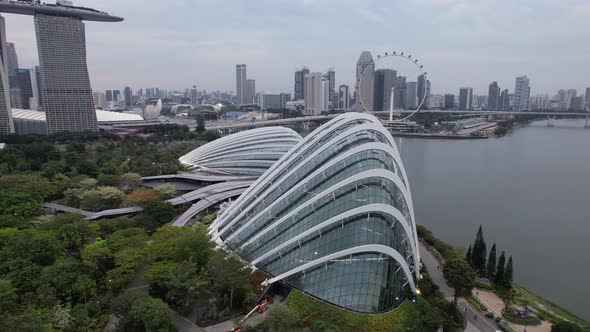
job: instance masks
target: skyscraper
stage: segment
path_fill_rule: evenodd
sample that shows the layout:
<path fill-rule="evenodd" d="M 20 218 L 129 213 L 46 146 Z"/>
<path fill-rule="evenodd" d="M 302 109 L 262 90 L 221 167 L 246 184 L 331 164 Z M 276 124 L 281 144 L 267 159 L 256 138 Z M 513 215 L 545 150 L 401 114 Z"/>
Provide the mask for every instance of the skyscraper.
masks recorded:
<path fill-rule="evenodd" d="M 420 101 L 418 99 L 418 82 L 408 82 L 406 83 L 405 104 L 405 108 L 408 109 L 416 109 L 418 106 Z"/>
<path fill-rule="evenodd" d="M 473 89 L 469 87 L 465 87 L 460 89 L 459 98 L 459 109 L 462 110 L 469 110 L 473 108 Z"/>
<path fill-rule="evenodd" d="M 304 85 L 305 79 L 305 75 L 309 74 L 309 69 L 305 68 L 295 72 L 294 100 L 304 100 L 305 94 L 305 89 Z"/>
<path fill-rule="evenodd" d="M 339 88 L 338 101 L 339 99 L 338 107 L 339 109 L 344 110 L 348 110 L 350 107 L 349 87 L 346 85 L 340 85 Z"/>
<path fill-rule="evenodd" d="M 424 101 L 424 105 L 422 106 L 426 106 L 427 103 L 425 98 L 427 95 L 429 91 L 429 82 L 427 82 L 426 77 L 424 74 L 418 76 L 417 81 L 417 96 L 418 104 L 422 103 L 423 99 Z"/>
<path fill-rule="evenodd" d="M 101 92 L 93 92 L 93 99 L 94 103 L 97 108 L 104 108 L 105 104 L 105 94 Z"/>
<path fill-rule="evenodd" d="M 9 76 L 7 60 L 7 51 L 6 38 L 5 21 L 4 17 L 0 15 L 0 134 L 9 134 L 14 132 L 14 127 L 12 117 L 9 88 Z"/>
<path fill-rule="evenodd" d="M 510 109 L 510 98 L 508 89 L 506 89 L 502 91 L 498 104 L 498 110 L 507 111 L 511 110 Z"/>
<path fill-rule="evenodd" d="M 6 47 L 7 49 L 7 59 L 8 71 L 9 75 L 14 75 L 18 68 L 19 68 L 17 52 L 16 53 L 16 48 L 14 43 L 7 43 Z"/>
<path fill-rule="evenodd" d="M 317 115 L 321 114 L 323 105 L 322 96 L 322 73 L 317 72 L 313 72 L 305 75 L 305 82 L 304 80 L 305 92 L 304 94 L 305 98 L 305 115 Z"/>
<path fill-rule="evenodd" d="M 125 87 L 124 90 L 125 106 L 127 107 L 131 107 L 133 104 L 133 93 L 131 88 L 129 87 Z"/>
<path fill-rule="evenodd" d="M 121 94 L 120 90 L 114 90 L 112 91 L 113 97 L 113 102 L 115 102 L 117 104 L 121 102 Z"/>
<path fill-rule="evenodd" d="M 246 104 L 245 99 L 246 88 L 247 72 L 247 68 L 245 64 L 236 64 L 236 100 L 237 107 L 241 105 Z"/>
<path fill-rule="evenodd" d="M 374 111 L 374 83 L 375 65 L 371 53 L 368 51 L 363 51 L 357 63 L 356 70 L 356 80 L 355 103 L 355 108 L 357 112 Z"/>
<path fill-rule="evenodd" d="M 513 109 L 516 111 L 523 111 L 528 109 L 528 105 L 530 96 L 530 79 L 526 76 L 521 76 L 516 78 L 515 89 L 515 101 Z"/>
<path fill-rule="evenodd" d="M 113 96 L 113 91 L 111 90 L 106 90 L 105 92 L 105 96 L 106 102 L 112 102 L 114 101 Z"/>
<path fill-rule="evenodd" d="M 495 81 L 489 85 L 488 97 L 487 108 L 490 111 L 494 111 L 498 110 L 501 106 L 500 99 L 500 93 L 501 89 Z"/>
<path fill-rule="evenodd" d="M 31 79 L 31 71 L 27 69 L 16 69 L 15 76 L 16 84 L 19 90 L 20 96 L 20 104 L 17 108 L 31 109 L 30 99 L 35 97 L 35 92 L 33 87 L 33 83 Z"/>
<path fill-rule="evenodd" d="M 190 92 L 190 96 L 191 104 L 193 107 L 197 105 L 198 105 L 198 91 L 196 85 L 193 85 L 193 86 Z"/>
<path fill-rule="evenodd" d="M 394 87 L 395 87 L 394 94 L 394 109 L 404 109 L 406 105 L 406 77 L 402 76 L 398 76 L 395 78 Z"/>
<path fill-rule="evenodd" d="M 246 87 L 244 95 L 244 104 L 255 104 L 256 88 L 254 79 L 247 79 L 246 82 Z"/>
<path fill-rule="evenodd" d="M 96 115 L 86 60 L 85 29 L 84 23 L 76 18 L 51 16 L 36 14 L 34 18 L 42 80 L 44 105 L 49 133 L 68 131 L 76 132 L 83 131 L 98 131 Z"/>
<path fill-rule="evenodd" d="M 590 87 L 588 87 L 587 89 L 586 87 L 585 100 L 585 104 L 588 106 L 590 106 Z"/>
<path fill-rule="evenodd" d="M 397 75 L 397 71 L 390 69 L 380 69 L 375 71 L 374 98 L 374 109 L 377 111 L 389 110 L 390 106 L 391 97 L 392 89 L 394 86 Z"/>
<path fill-rule="evenodd" d="M 455 95 L 451 94 L 445 94 L 444 104 L 444 108 L 448 110 L 454 109 L 455 105 Z"/>
<path fill-rule="evenodd" d="M 334 98 L 335 92 L 335 71 L 332 69 L 331 68 L 328 72 L 327 71 L 326 78 L 329 82 L 329 99 L 331 102 Z"/>

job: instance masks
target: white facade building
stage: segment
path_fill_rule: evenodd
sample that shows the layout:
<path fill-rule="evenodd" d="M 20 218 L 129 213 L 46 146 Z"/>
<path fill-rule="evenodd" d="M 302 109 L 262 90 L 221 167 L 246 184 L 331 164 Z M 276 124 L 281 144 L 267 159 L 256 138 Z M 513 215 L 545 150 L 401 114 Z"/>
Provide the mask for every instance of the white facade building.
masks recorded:
<path fill-rule="evenodd" d="M 529 102 L 530 94 L 530 79 L 526 76 L 521 76 L 516 78 L 515 89 L 515 101 L 513 109 L 516 111 L 520 111 L 527 110 Z"/>
<path fill-rule="evenodd" d="M 321 114 L 323 105 L 322 100 L 322 73 L 318 72 L 313 72 L 305 75 L 304 85 L 305 89 L 304 97 L 305 103 L 305 108 L 304 115 L 317 115 Z"/>

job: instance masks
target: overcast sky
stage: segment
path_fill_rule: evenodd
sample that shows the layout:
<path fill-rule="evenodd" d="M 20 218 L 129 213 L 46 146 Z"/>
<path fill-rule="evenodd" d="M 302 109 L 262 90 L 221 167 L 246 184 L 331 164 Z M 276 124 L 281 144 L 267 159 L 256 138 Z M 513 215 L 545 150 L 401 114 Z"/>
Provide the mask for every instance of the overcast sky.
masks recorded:
<path fill-rule="evenodd" d="M 156 87 L 182 89 L 196 84 L 200 90 L 235 90 L 235 63 L 248 64 L 248 78 L 256 78 L 258 91 L 293 92 L 293 71 L 304 65 L 315 71 L 326 71 L 330 66 L 335 68 L 337 85 L 344 84 L 354 85 L 355 65 L 361 51 L 368 50 L 375 54 L 393 50 L 403 50 L 412 54 L 424 64 L 436 94 L 457 93 L 461 86 L 472 86 L 477 94 L 486 94 L 489 83 L 494 81 L 513 92 L 515 76 L 526 75 L 531 79 L 532 94 L 543 93 L 555 94 L 557 88 L 577 88 L 580 94 L 583 87 L 590 86 L 590 0 L 278 0 L 73 0 L 76 5 L 88 6 L 126 18 L 122 23 L 87 23 L 88 62 L 94 90 L 121 88 L 128 85 L 134 88 Z M 7 20 L 7 38 L 16 44 L 20 67 L 30 67 L 38 63 L 32 17 L 4 14 Z M 396 66 L 398 62 L 392 61 L 383 66 Z"/>

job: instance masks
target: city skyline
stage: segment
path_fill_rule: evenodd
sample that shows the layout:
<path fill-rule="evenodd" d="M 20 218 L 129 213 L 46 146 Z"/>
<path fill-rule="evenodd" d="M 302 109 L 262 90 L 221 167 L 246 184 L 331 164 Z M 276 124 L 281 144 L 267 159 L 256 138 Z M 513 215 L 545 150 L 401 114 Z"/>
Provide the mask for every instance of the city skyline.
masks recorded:
<path fill-rule="evenodd" d="M 195 34 L 194 25 L 188 27 L 182 18 L 192 13 L 191 8 L 207 12 L 220 11 L 224 5 L 213 1 L 162 3 L 156 3 L 146 6 L 134 0 L 122 4 L 114 1 L 78 0 L 75 5 L 95 7 L 129 19 L 123 24 L 115 26 L 89 24 L 87 30 L 89 67 L 93 90 L 104 90 L 117 86 L 130 86 L 136 89 L 154 86 L 177 89 L 194 85 L 207 90 L 233 91 L 235 63 L 247 63 L 260 91 L 278 92 L 293 92 L 293 71 L 305 65 L 312 71 L 326 72 L 332 66 L 336 72 L 336 84 L 354 86 L 356 61 L 361 50 L 370 50 L 374 55 L 397 48 L 415 54 L 425 65 L 433 84 L 432 94 L 457 93 L 461 86 L 472 86 L 476 95 L 486 94 L 490 82 L 497 81 L 500 86 L 512 87 L 515 77 L 525 75 L 533 81 L 531 94 L 554 94 L 559 88 L 573 88 L 583 92 L 590 82 L 590 69 L 583 64 L 590 47 L 580 42 L 584 39 L 583 31 L 589 29 L 590 4 L 577 0 L 567 0 L 568 6 L 547 1 L 526 1 L 516 4 L 505 2 L 446 0 L 421 0 L 403 4 L 388 4 L 376 11 L 376 2 L 344 1 L 340 2 L 320 1 L 273 2 L 261 1 L 233 4 L 235 9 L 227 19 L 220 21 L 212 15 L 199 16 L 199 21 L 210 29 L 204 34 Z M 11 27 L 7 41 L 15 43 L 21 68 L 29 68 L 38 64 L 30 18 L 6 14 L 7 25 Z M 386 42 L 392 33 L 407 25 L 418 16 L 427 22 L 415 28 L 413 36 L 395 36 L 395 43 Z M 155 27 L 151 24 L 164 10 L 163 6 L 181 16 L 163 27 Z M 336 40 L 330 36 L 345 27 L 350 33 Z M 150 37 L 151 43 L 134 43 L 133 47 L 124 46 L 128 40 L 141 40 Z M 555 23 L 547 27 L 534 17 L 550 18 Z M 285 8 L 277 15 L 260 8 Z M 300 18 L 297 29 L 284 24 Z M 321 20 L 329 15 L 333 21 L 330 25 L 324 25 Z M 248 43 L 253 39 L 266 39 L 267 43 Z M 298 51 L 304 45 L 314 51 L 302 53 Z M 256 22 L 251 20 L 253 15 L 264 18 Z M 518 34 L 510 32 L 518 28 L 524 31 Z M 552 48 L 546 48 L 546 41 L 551 41 Z M 153 66 L 165 59 L 165 65 Z M 476 14 L 485 11 L 487 18 Z M 497 19 L 501 14 L 506 16 L 503 21 Z M 479 39 L 485 47 L 477 47 Z M 139 53 L 144 61 L 136 61 Z M 154 49 L 153 41 L 161 45 Z M 410 73 L 399 73 L 406 76 L 415 76 Z M 520 21 L 513 21 L 520 17 L 526 17 Z M 471 29 L 461 28 L 469 24 Z"/>

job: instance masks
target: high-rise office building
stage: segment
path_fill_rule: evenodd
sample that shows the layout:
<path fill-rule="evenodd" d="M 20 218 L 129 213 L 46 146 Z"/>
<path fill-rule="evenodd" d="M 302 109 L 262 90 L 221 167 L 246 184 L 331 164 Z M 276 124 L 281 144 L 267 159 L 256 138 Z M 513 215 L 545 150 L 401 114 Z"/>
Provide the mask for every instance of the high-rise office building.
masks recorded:
<path fill-rule="evenodd" d="M 523 111 L 528 109 L 528 105 L 530 96 L 530 79 L 526 76 L 521 76 L 516 78 L 515 87 L 515 100 L 513 109 L 516 111 Z"/>
<path fill-rule="evenodd" d="M 111 90 L 106 90 L 105 92 L 105 96 L 106 102 L 112 102 L 114 101 L 113 96 L 113 91 Z"/>
<path fill-rule="evenodd" d="M 83 22 L 76 18 L 51 16 L 36 14 L 34 19 L 36 32 L 43 90 L 43 102 L 47 120 L 48 132 L 52 133 L 66 131 L 76 132 L 83 131 L 98 131 L 95 107 L 93 101 L 86 59 L 85 26 Z"/>
<path fill-rule="evenodd" d="M 9 75 L 14 75 L 19 68 L 17 52 L 16 53 L 16 48 L 14 43 L 7 43 L 6 47 L 7 49 L 7 59 L 8 71 Z"/>
<path fill-rule="evenodd" d="M 4 17 L 0 15 L 0 134 L 9 134 L 14 132 L 14 126 L 12 118 L 12 113 L 11 109 L 9 85 L 9 76 L 7 54 L 6 34 Z"/>
<path fill-rule="evenodd" d="M 246 91 L 247 87 L 246 88 L 247 74 L 247 66 L 244 64 L 236 64 L 236 102 L 237 106 L 247 104 L 245 96 Z"/>
<path fill-rule="evenodd" d="M 125 87 L 124 90 L 125 106 L 127 107 L 131 107 L 133 104 L 133 93 L 131 88 L 129 87 Z"/>
<path fill-rule="evenodd" d="M 418 82 L 407 82 L 406 84 L 405 99 L 405 108 L 408 109 L 416 109 L 418 106 L 420 101 L 418 99 Z"/>
<path fill-rule="evenodd" d="M 338 100 L 338 104 L 337 108 L 338 108 L 342 110 L 346 110 L 350 109 L 350 102 L 349 87 L 346 85 L 340 85 L 339 87 Z"/>
<path fill-rule="evenodd" d="M 36 93 L 35 93 L 31 75 L 31 71 L 27 69 L 17 69 L 15 73 L 16 87 L 17 85 L 20 96 L 19 101 L 19 105 L 14 107 L 25 109 L 31 109 L 30 99 L 35 97 Z"/>
<path fill-rule="evenodd" d="M 244 104 L 255 104 L 256 88 L 254 79 L 247 79 L 246 82 L 246 87 L 244 95 Z"/>
<path fill-rule="evenodd" d="M 586 87 L 585 100 L 585 104 L 590 107 L 590 87 L 588 87 L 587 89 Z"/>
<path fill-rule="evenodd" d="M 294 100 L 304 100 L 305 94 L 305 88 L 304 84 L 305 80 L 305 75 L 309 74 L 309 69 L 305 68 L 295 72 L 295 77 L 294 96 Z"/>
<path fill-rule="evenodd" d="M 121 94 L 120 90 L 114 90 L 112 91 L 113 97 L 113 102 L 115 102 L 117 104 L 121 102 Z"/>
<path fill-rule="evenodd" d="M 95 107 L 100 108 L 104 108 L 106 100 L 105 99 L 105 94 L 101 92 L 93 92 L 93 101 L 95 105 Z"/>
<path fill-rule="evenodd" d="M 329 82 L 329 99 L 330 101 L 334 100 L 335 90 L 335 71 L 332 69 L 330 69 L 326 74 L 326 78 Z"/>
<path fill-rule="evenodd" d="M 355 103 L 355 109 L 357 112 L 374 111 L 374 85 L 375 65 L 371 53 L 368 51 L 363 51 L 360 56 L 356 66 L 356 80 Z"/>
<path fill-rule="evenodd" d="M 511 110 L 510 109 L 510 100 L 509 93 L 508 89 L 506 89 L 502 91 L 498 104 L 498 110 L 507 111 Z"/>
<path fill-rule="evenodd" d="M 567 89 L 569 90 L 565 90 L 564 100 L 563 105 L 564 103 L 564 108 L 565 110 L 569 110 L 573 109 L 573 101 L 575 97 L 576 99 L 577 94 L 577 90 L 575 89 Z"/>
<path fill-rule="evenodd" d="M 321 114 L 323 105 L 322 96 L 322 73 L 316 72 L 311 72 L 313 73 L 306 74 L 304 83 L 305 89 L 304 98 L 305 104 L 305 115 L 317 115 Z"/>
<path fill-rule="evenodd" d="M 444 108 L 448 110 L 454 109 L 455 105 L 455 95 L 451 94 L 445 94 L 444 101 Z"/>
<path fill-rule="evenodd" d="M 198 91 L 196 85 L 193 85 L 192 89 L 190 91 L 190 98 L 191 104 L 193 107 L 198 105 Z"/>
<path fill-rule="evenodd" d="M 418 76 L 417 81 L 417 96 L 418 104 L 422 103 L 422 101 L 424 101 L 424 105 L 422 106 L 426 106 L 427 102 L 425 98 L 427 98 L 430 89 L 429 88 L 429 81 L 427 81 L 426 77 L 427 76 L 423 74 Z"/>
<path fill-rule="evenodd" d="M 465 87 L 460 89 L 459 98 L 459 109 L 462 110 L 469 110 L 473 108 L 473 89 L 469 87 Z"/>
<path fill-rule="evenodd" d="M 406 77 L 402 76 L 397 76 L 395 79 L 394 86 L 395 90 L 394 91 L 394 109 L 404 109 L 406 105 Z"/>
<path fill-rule="evenodd" d="M 487 109 L 491 111 L 494 111 L 499 110 L 500 106 L 501 108 L 500 98 L 501 90 L 497 82 L 494 81 L 494 82 L 489 85 L 488 97 L 487 102 Z"/>
<path fill-rule="evenodd" d="M 377 111 L 389 110 L 390 106 L 391 96 L 392 92 L 392 88 L 394 88 L 395 80 L 397 76 L 397 71 L 390 69 L 380 69 L 375 71 L 374 98 L 374 109 Z"/>

